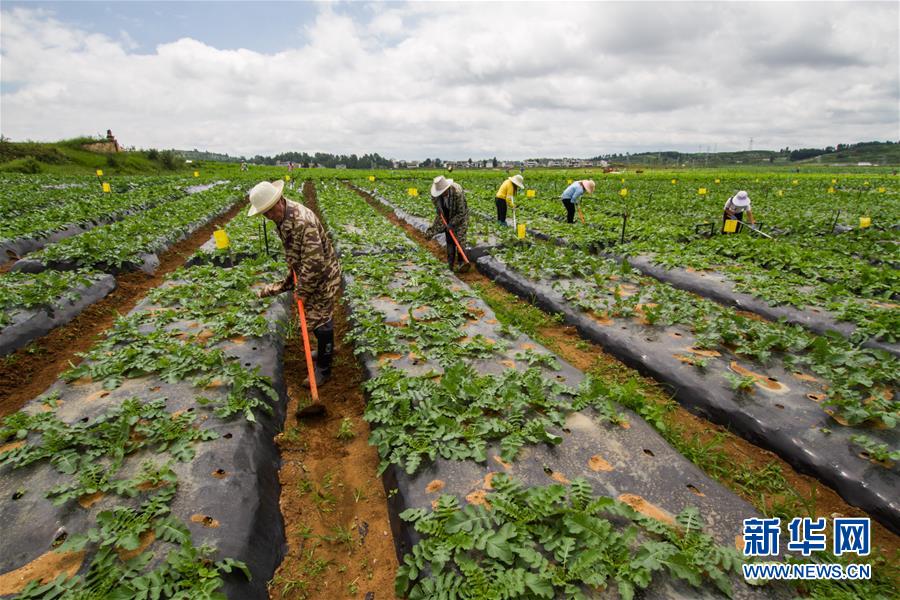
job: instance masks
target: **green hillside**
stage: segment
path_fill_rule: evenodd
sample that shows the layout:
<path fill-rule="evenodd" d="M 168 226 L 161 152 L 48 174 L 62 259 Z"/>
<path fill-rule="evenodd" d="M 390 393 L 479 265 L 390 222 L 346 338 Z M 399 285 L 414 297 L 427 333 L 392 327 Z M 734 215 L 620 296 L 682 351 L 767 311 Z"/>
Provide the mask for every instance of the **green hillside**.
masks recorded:
<path fill-rule="evenodd" d="M 751 165 L 766 166 L 785 165 L 798 167 L 819 164 L 839 164 L 853 166 L 860 162 L 867 162 L 881 166 L 900 165 L 900 143 L 890 142 L 862 142 L 854 144 L 842 144 L 838 147 L 770 150 L 757 150 L 730 152 L 685 153 L 674 151 L 647 152 L 634 154 L 614 154 L 595 157 L 595 159 L 604 159 L 614 164 L 637 165 L 667 168 L 684 166 L 689 167 L 715 167 L 735 165 Z"/>
<path fill-rule="evenodd" d="M 113 175 L 156 174 L 188 169 L 183 160 L 171 151 L 148 150 L 110 154 L 90 151 L 83 148 L 83 145 L 107 141 L 103 138 L 82 137 L 52 143 L 32 142 L 14 142 L 0 139 L 0 172 L 76 174 L 91 173 L 97 169 Z"/>
<path fill-rule="evenodd" d="M 869 162 L 880 165 L 900 165 L 900 143 L 885 143 L 871 142 L 856 144 L 846 149 L 842 149 L 832 153 L 822 154 L 804 162 L 831 164 L 835 163 L 856 164 L 860 162 Z"/>

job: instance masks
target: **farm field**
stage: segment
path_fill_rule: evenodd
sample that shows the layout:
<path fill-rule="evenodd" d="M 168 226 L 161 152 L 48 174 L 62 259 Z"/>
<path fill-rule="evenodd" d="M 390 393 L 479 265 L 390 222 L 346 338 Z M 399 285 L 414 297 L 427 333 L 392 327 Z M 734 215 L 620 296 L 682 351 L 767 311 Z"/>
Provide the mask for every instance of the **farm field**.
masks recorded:
<path fill-rule="evenodd" d="M 199 175 L 116 176 L 104 193 L 96 176 L 0 175 L 0 361 L 0 492 L 0 517 L 8 533 L 0 542 L 0 597 L 43 598 L 110 597 L 349 598 L 632 598 L 890 598 L 896 590 L 900 520 L 898 241 L 900 181 L 888 171 L 795 173 L 785 170 L 525 171 L 526 190 L 515 201 L 524 237 L 494 218 L 494 193 L 507 174 L 501 171 L 362 171 L 314 169 L 294 171 L 285 195 L 316 210 L 341 257 L 343 287 L 338 327 L 338 380 L 321 388 L 329 415 L 301 423 L 292 412 L 309 400 L 292 298 L 257 299 L 254 287 L 285 276 L 283 249 L 272 225 L 246 216 L 245 194 L 259 180 L 287 177 L 286 168 L 219 166 Z M 872 517 L 873 543 L 871 580 L 747 584 L 741 575 L 743 518 Z M 470 211 L 468 273 L 449 273 L 439 244 L 420 235 L 435 217 L 428 189 L 438 173 L 463 184 Z M 748 190 L 763 233 L 719 234 L 722 203 L 738 189 Z M 596 180 L 595 194 L 581 198 L 585 221 L 567 225 L 558 197 L 570 179 Z M 825 551 L 803 561 L 848 562 Z M 219 249 L 211 233 L 224 230 L 230 245 Z"/>

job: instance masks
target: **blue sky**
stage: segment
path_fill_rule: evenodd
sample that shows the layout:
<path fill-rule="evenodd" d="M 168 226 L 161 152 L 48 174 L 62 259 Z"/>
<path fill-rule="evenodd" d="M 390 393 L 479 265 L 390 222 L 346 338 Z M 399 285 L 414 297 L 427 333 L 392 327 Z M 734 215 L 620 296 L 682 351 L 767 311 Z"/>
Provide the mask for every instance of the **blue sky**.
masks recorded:
<path fill-rule="evenodd" d="M 132 50 L 138 53 L 151 53 L 158 44 L 172 42 L 185 37 L 201 40 L 220 49 L 250 48 L 265 53 L 279 52 L 303 43 L 303 26 L 312 22 L 318 10 L 314 2 L 167 1 L 123 0 L 111 2 L 73 0 L 54 2 L 31 1 L 27 2 L 3 1 L 4 7 L 43 8 L 53 12 L 58 19 L 86 31 L 117 37 L 124 30 L 137 45 Z M 359 14 L 368 11 L 363 4 L 345 4 L 336 8 L 342 13 Z"/>
<path fill-rule="evenodd" d="M 652 150 L 746 149 L 752 137 L 754 148 L 826 146 L 846 141 L 900 140 L 900 2 L 607 2 L 581 3 L 409 2 L 341 3 L 265 2 L 4 2 L 0 6 L 0 133 L 12 139 L 50 140 L 113 131 L 126 146 L 201 149 L 247 155 L 295 150 L 346 153 L 376 152 L 395 158 L 435 158 L 573 156 Z"/>

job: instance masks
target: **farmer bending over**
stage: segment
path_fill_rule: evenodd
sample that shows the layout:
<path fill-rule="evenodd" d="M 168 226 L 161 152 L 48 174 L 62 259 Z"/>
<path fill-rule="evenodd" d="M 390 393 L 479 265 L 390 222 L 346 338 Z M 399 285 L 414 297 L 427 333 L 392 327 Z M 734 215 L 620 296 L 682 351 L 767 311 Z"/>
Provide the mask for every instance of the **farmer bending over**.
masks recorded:
<path fill-rule="evenodd" d="M 576 181 L 569 185 L 564 191 L 561 197 L 562 202 L 567 212 L 567 223 L 574 223 L 574 215 L 579 202 L 580 197 L 585 193 L 592 194 L 595 189 L 595 182 L 592 180 Z"/>
<path fill-rule="evenodd" d="M 750 206 L 751 202 L 749 197 L 746 191 L 739 191 L 725 202 L 723 213 L 723 232 L 724 230 L 725 221 L 730 220 L 736 220 L 742 222 L 744 213 L 746 210 L 750 224 L 755 224 L 755 220 Z M 739 231 L 740 225 L 736 231 Z"/>
<path fill-rule="evenodd" d="M 285 255 L 290 271 L 281 283 L 269 284 L 256 292 L 260 298 L 279 294 L 285 291 L 295 289 L 294 273 L 297 279 L 296 293 L 303 302 L 308 326 L 316 336 L 318 346 L 314 371 L 316 384 L 321 385 L 330 379 L 334 344 L 333 314 L 337 295 L 341 285 L 341 270 L 333 246 L 322 225 L 313 212 L 302 204 L 285 199 L 283 195 L 284 181 L 279 180 L 272 183 L 265 181 L 259 183 L 250 191 L 249 198 L 251 207 L 247 215 L 252 216 L 259 214 L 274 222 L 284 247 Z M 313 405 L 303 409 L 303 415 L 316 414 L 325 411 L 321 405 Z M 303 385 L 309 386 L 308 377 Z"/>
<path fill-rule="evenodd" d="M 507 226 L 507 207 L 515 209 L 514 195 L 524 187 L 523 175 L 517 173 L 515 176 L 507 178 L 501 185 L 496 194 L 495 201 L 496 206 L 498 223 L 504 226 Z"/>
<path fill-rule="evenodd" d="M 465 248 L 468 223 L 468 209 L 462 187 L 451 179 L 447 179 L 443 176 L 436 176 L 433 181 L 431 192 L 432 200 L 437 214 L 432 225 L 425 231 L 425 237 L 430 238 L 444 232 L 446 244 L 449 268 L 454 271 L 458 252 L 450 231 L 455 235 L 460 247 Z M 449 231 L 445 225 L 445 221 L 449 226 Z"/>

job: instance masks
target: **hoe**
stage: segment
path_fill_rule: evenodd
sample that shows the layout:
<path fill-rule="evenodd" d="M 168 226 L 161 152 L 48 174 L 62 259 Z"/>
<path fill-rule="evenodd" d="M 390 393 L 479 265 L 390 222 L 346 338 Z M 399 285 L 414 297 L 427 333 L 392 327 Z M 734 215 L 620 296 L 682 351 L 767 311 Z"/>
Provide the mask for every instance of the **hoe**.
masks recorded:
<path fill-rule="evenodd" d="M 294 281 L 295 297 L 297 303 L 299 320 L 309 380 L 311 396 L 314 403 L 318 403 L 319 401 L 316 379 L 315 375 L 305 314 L 303 303 L 296 291 L 298 284 L 296 272 L 292 271 Z M 322 348 L 318 351 L 322 352 Z"/>
<path fill-rule="evenodd" d="M 450 234 L 453 241 L 457 249 L 464 260 L 465 264 L 470 264 L 470 262 L 458 241 L 455 234 L 452 229 L 449 225 L 447 221 L 442 212 L 438 211 L 445 226 L 447 230 Z"/>

